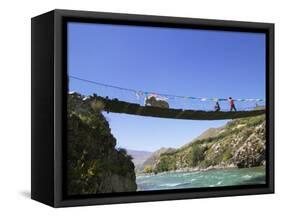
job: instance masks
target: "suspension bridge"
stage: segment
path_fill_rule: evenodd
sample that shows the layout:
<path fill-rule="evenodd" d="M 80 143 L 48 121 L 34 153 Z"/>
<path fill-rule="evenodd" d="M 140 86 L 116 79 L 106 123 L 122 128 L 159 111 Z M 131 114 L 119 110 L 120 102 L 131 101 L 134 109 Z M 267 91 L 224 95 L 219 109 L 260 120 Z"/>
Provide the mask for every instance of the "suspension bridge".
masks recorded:
<path fill-rule="evenodd" d="M 72 81 L 85 83 L 82 85 L 89 85 L 88 89 L 94 94 L 90 96 L 83 97 L 83 103 L 91 104 L 94 102 L 102 102 L 104 111 L 109 112 L 152 117 L 176 119 L 197 120 L 215 120 L 232 119 L 250 117 L 265 114 L 265 99 L 233 99 L 236 107 L 236 111 L 230 111 L 228 98 L 211 98 L 187 96 L 181 96 L 169 94 L 164 94 L 146 91 L 141 91 L 97 82 L 73 76 L 69 76 Z M 219 110 L 214 106 L 219 105 Z"/>

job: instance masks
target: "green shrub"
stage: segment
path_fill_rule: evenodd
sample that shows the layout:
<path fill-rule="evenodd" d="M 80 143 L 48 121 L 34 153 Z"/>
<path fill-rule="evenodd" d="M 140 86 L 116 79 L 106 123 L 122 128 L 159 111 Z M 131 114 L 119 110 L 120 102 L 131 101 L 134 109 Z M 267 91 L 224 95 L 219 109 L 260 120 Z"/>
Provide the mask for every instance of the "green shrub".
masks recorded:
<path fill-rule="evenodd" d="M 191 154 L 191 162 L 192 166 L 197 166 L 197 165 L 199 162 L 204 160 L 204 153 L 206 149 L 198 145 L 194 145 L 193 147 L 192 145 Z"/>
<path fill-rule="evenodd" d="M 144 171 L 146 173 L 152 173 L 153 171 L 152 167 L 150 166 L 145 166 Z"/>
<path fill-rule="evenodd" d="M 225 162 L 232 158 L 233 156 L 230 148 L 228 148 L 223 154 L 223 161 Z"/>

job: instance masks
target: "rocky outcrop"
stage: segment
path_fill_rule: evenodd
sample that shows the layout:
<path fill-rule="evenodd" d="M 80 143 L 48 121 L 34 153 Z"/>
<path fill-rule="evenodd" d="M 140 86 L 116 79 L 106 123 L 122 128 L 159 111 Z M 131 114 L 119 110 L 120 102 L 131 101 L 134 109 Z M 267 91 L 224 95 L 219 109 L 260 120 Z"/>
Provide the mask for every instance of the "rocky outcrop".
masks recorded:
<path fill-rule="evenodd" d="M 68 132 L 67 143 L 67 190 L 69 195 L 93 194 L 98 193 L 127 192 L 136 191 L 137 188 L 133 162 L 131 156 L 127 154 L 126 149 L 116 149 L 116 140 L 112 134 L 109 125 L 107 121 L 100 111 L 92 109 L 89 105 L 85 104 L 80 94 L 71 94 L 68 98 L 68 111 L 67 128 Z"/>
<path fill-rule="evenodd" d="M 255 127 L 253 131 L 243 144 L 235 153 L 233 160 L 236 165 L 241 168 L 244 167 L 253 167 L 263 165 L 265 165 L 265 123 L 263 123 L 256 127 Z"/>

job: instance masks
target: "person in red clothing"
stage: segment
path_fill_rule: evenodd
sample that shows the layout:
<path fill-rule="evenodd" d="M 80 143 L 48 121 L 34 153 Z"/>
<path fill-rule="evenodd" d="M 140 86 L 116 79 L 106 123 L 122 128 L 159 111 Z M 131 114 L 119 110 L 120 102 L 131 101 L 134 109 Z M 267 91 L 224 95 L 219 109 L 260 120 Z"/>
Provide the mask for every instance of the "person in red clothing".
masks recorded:
<path fill-rule="evenodd" d="M 230 98 L 229 96 L 230 110 L 231 111 L 235 110 L 234 111 L 236 112 L 237 111 L 235 106 L 234 101 L 231 96 Z"/>

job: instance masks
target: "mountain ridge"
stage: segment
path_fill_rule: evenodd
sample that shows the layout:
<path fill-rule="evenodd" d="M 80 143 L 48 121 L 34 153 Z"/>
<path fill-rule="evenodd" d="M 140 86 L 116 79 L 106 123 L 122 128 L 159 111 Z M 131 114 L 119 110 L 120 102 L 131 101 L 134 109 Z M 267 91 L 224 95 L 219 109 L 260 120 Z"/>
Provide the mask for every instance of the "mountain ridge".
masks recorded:
<path fill-rule="evenodd" d="M 127 149 L 126 149 L 128 154 L 131 156 L 132 156 L 132 160 L 136 168 L 140 166 L 144 163 L 146 159 L 150 157 L 153 152 L 139 150 Z"/>
<path fill-rule="evenodd" d="M 155 173 L 169 171 L 182 171 L 205 170 L 216 168 L 222 168 L 237 167 L 239 168 L 261 166 L 265 165 L 265 115 L 260 115 L 260 116 L 238 119 L 229 121 L 226 125 L 216 128 L 211 128 L 207 130 L 190 142 L 170 152 L 163 152 L 160 154 L 154 156 L 153 162 L 149 162 L 143 165 L 143 172 L 153 172 Z"/>

